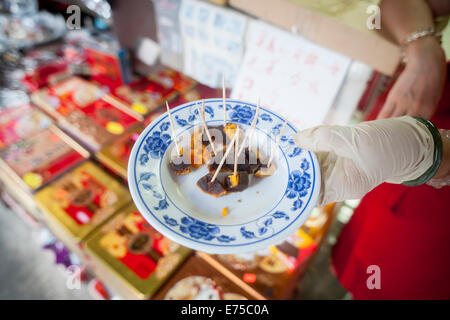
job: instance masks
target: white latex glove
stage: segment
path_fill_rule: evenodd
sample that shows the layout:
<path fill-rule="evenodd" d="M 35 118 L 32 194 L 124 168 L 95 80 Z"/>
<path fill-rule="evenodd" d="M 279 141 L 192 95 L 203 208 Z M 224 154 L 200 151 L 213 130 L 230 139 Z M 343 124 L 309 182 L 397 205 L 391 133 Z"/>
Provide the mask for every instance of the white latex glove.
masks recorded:
<path fill-rule="evenodd" d="M 418 178 L 430 168 L 433 162 L 434 142 L 431 134 L 425 126 L 413 118 L 408 116 L 398 118 L 384 119 L 361 123 L 354 126 L 319 126 L 301 131 L 295 137 L 296 144 L 303 149 L 316 152 L 321 167 L 322 185 L 318 202 L 318 206 L 332 202 L 353 199 L 358 199 L 383 182 L 400 183 Z"/>

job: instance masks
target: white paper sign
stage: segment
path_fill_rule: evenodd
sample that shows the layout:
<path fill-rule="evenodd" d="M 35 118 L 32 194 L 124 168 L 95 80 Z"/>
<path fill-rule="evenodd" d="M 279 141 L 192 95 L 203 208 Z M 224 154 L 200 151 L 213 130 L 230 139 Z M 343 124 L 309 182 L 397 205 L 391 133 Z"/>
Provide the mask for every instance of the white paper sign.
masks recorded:
<path fill-rule="evenodd" d="M 232 93 L 232 98 L 256 103 L 259 97 L 261 104 L 279 113 L 294 123 L 301 129 L 321 124 L 324 120 L 342 84 L 351 60 L 344 56 L 329 50 L 297 35 L 292 35 L 287 32 L 260 21 L 252 21 L 249 25 L 247 40 L 247 50 Z"/>
<path fill-rule="evenodd" d="M 248 18 L 243 15 L 231 10 L 195 0 L 183 0 L 180 12 L 180 24 L 182 32 L 184 45 L 184 72 L 202 83 L 211 87 L 221 87 L 222 72 L 226 77 L 228 87 L 232 87 L 234 83 L 242 61 L 244 52 L 244 41 Z"/>
<path fill-rule="evenodd" d="M 150 66 L 154 65 L 156 62 L 159 56 L 160 52 L 160 48 L 158 44 L 154 41 L 146 37 L 145 37 L 143 38 L 142 38 L 138 46 L 136 54 L 137 58 L 144 63 Z"/>
<path fill-rule="evenodd" d="M 182 70 L 183 64 L 183 41 L 180 29 L 179 20 L 179 12 L 181 5 L 181 0 L 153 0 L 156 12 L 155 16 L 157 25 L 158 40 L 161 48 L 161 62 L 166 65 L 178 70 Z"/>

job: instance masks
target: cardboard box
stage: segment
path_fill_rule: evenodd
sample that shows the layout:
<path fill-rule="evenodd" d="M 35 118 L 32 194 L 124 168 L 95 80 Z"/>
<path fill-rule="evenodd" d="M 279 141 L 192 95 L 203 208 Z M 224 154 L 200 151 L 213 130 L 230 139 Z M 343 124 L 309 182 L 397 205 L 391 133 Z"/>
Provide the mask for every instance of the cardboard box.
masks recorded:
<path fill-rule="evenodd" d="M 366 13 L 367 7 L 375 2 L 370 0 L 360 1 L 342 1 L 343 7 L 330 11 L 330 5 L 310 0 L 230 0 L 230 5 L 287 30 L 301 35 L 323 46 L 369 65 L 378 71 L 387 75 L 393 75 L 401 59 L 400 48 L 395 44 L 383 37 L 375 30 L 369 30 L 366 26 L 366 21 L 370 15 Z"/>
<path fill-rule="evenodd" d="M 299 273 L 299 269 L 295 262 L 300 253 L 299 249 L 284 242 L 281 248 L 287 247 L 294 252 L 295 256 L 291 256 L 283 252 L 276 247 L 271 247 L 272 250 L 269 249 L 247 254 L 210 255 L 203 253 L 198 253 L 202 258 L 246 291 L 259 299 L 285 299 L 289 298 L 298 279 Z"/>
<path fill-rule="evenodd" d="M 154 297 L 155 300 L 191 300 L 195 299 L 202 300 L 254 300 L 260 298 L 251 295 L 210 265 L 209 263 L 202 259 L 198 254 L 189 258 L 184 264 L 159 291 Z"/>
<path fill-rule="evenodd" d="M 225 6 L 227 4 L 228 0 L 208 0 L 208 1 L 216 4 L 219 5 Z"/>
<path fill-rule="evenodd" d="M 303 226 L 281 243 L 263 250 L 241 254 L 213 255 L 201 252 L 197 252 L 199 256 L 251 295 L 261 299 L 290 299 L 299 279 L 311 261 L 327 230 L 332 219 L 331 212 L 333 205 L 329 205 L 322 208 L 316 208 Z"/>
<path fill-rule="evenodd" d="M 0 170 L 0 186 L 4 193 L 6 189 L 9 196 L 10 196 L 23 207 L 26 211 L 32 215 L 34 219 L 38 220 L 42 220 L 42 212 L 36 203 L 34 199 L 32 194 L 23 191 L 20 185 L 12 178 L 2 170 Z"/>

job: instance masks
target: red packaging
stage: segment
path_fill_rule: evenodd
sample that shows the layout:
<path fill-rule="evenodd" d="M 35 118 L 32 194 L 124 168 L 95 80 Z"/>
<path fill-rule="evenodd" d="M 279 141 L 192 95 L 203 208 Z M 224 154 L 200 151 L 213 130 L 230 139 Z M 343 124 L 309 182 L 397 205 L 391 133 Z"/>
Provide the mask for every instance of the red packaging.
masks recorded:
<path fill-rule="evenodd" d="M 78 77 L 72 77 L 35 92 L 31 96 L 31 101 L 42 109 L 56 119 L 66 116 L 75 109 L 86 106 L 103 97 L 105 93 L 100 87 L 91 82 L 82 79 Z"/>
<path fill-rule="evenodd" d="M 107 86 L 112 90 L 117 87 L 129 82 L 131 79 L 131 70 L 129 64 L 127 51 L 120 49 L 116 52 L 113 51 L 109 52 L 94 48 L 85 48 L 85 55 L 87 64 L 90 66 L 92 78 L 90 79 Z"/>
<path fill-rule="evenodd" d="M 138 123 L 137 119 L 119 109 L 103 100 L 98 100 L 93 103 L 85 107 L 74 110 L 66 117 L 61 119 L 60 123 L 66 130 L 86 144 L 91 150 L 98 150 L 105 145 L 115 137 L 123 133 L 134 125 Z"/>
<path fill-rule="evenodd" d="M 76 77 L 73 77 L 48 88 L 33 93 L 32 97 L 32 101 L 54 117 L 63 128 L 77 138 L 92 150 L 98 150 L 114 138 L 115 136 L 120 135 L 137 123 L 139 119 L 124 106 L 105 99 L 105 92 L 92 82 L 89 82 Z"/>
<path fill-rule="evenodd" d="M 216 89 L 200 84 L 188 91 L 184 93 L 179 95 L 175 100 L 171 102 L 171 107 L 175 107 L 182 104 L 202 99 L 217 98 L 222 98 L 222 89 Z M 230 91 L 228 89 L 226 95 L 229 96 Z"/>
<path fill-rule="evenodd" d="M 157 82 L 164 86 L 166 88 L 175 90 L 183 94 L 196 85 L 197 82 L 193 79 L 187 76 L 180 72 L 175 70 L 168 67 L 163 67 L 159 72 L 153 73 L 148 76 L 148 78 Z"/>
<path fill-rule="evenodd" d="M 139 115 L 145 116 L 152 112 L 162 105 L 164 101 L 173 99 L 178 94 L 173 88 L 167 88 L 160 84 L 154 81 L 143 78 L 126 86 L 121 86 L 112 91 L 111 95 L 127 106 Z"/>
<path fill-rule="evenodd" d="M 50 118 L 37 109 L 33 109 L 30 104 L 23 105 L 8 109 L 0 113 L 0 149 L 10 145 L 22 139 L 48 127 L 52 122 Z"/>
<path fill-rule="evenodd" d="M 97 151 L 96 156 L 101 163 L 105 166 L 121 176 L 123 179 L 127 180 L 127 170 L 129 157 L 133 146 L 140 134 L 144 129 L 140 124 L 128 132 L 112 142 L 107 145 L 98 152 Z"/>
<path fill-rule="evenodd" d="M 55 126 L 52 126 L 48 128 L 7 147 L 0 151 L 0 166 L 13 177 L 26 190 L 35 191 L 65 171 L 80 163 L 89 156 L 88 152 L 82 148 Z"/>
<path fill-rule="evenodd" d="M 70 69 L 67 62 L 62 59 L 58 60 L 58 61 L 45 65 L 39 67 L 34 70 L 29 74 L 25 76 L 22 80 L 29 92 L 33 92 L 38 89 L 49 84 L 56 82 L 60 79 L 69 75 L 70 73 Z"/>

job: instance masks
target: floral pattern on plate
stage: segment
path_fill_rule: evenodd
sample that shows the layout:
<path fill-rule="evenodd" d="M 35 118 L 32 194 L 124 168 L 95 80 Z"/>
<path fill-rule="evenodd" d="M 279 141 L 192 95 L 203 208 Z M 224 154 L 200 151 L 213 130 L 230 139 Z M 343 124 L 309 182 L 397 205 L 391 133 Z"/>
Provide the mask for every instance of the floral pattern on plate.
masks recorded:
<path fill-rule="evenodd" d="M 128 177 L 133 198 L 144 217 L 160 232 L 171 239 L 191 248 L 213 253 L 232 253 L 256 250 L 281 241 L 297 229 L 308 217 L 318 197 L 320 186 L 320 169 L 315 155 L 296 146 L 293 139 L 298 130 L 289 123 L 279 145 L 280 158 L 285 162 L 280 170 L 286 170 L 287 181 L 277 181 L 275 185 L 286 186 L 281 198 L 273 208 L 262 208 L 258 217 L 250 221 L 230 224 L 211 223 L 175 204 L 165 192 L 161 172 L 164 156 L 173 142 L 168 116 L 166 112 L 151 123 L 140 136 L 133 149 L 129 162 Z M 200 124 L 196 101 L 184 104 L 171 110 L 177 132 L 190 129 Z M 239 123 L 248 129 L 255 116 L 256 105 L 240 101 L 227 100 L 227 119 L 231 122 Z M 261 106 L 257 123 L 257 129 L 266 134 L 268 139 L 275 140 L 285 120 L 280 116 Z M 223 107 L 221 99 L 207 99 L 205 103 L 206 121 L 223 122 Z"/>

